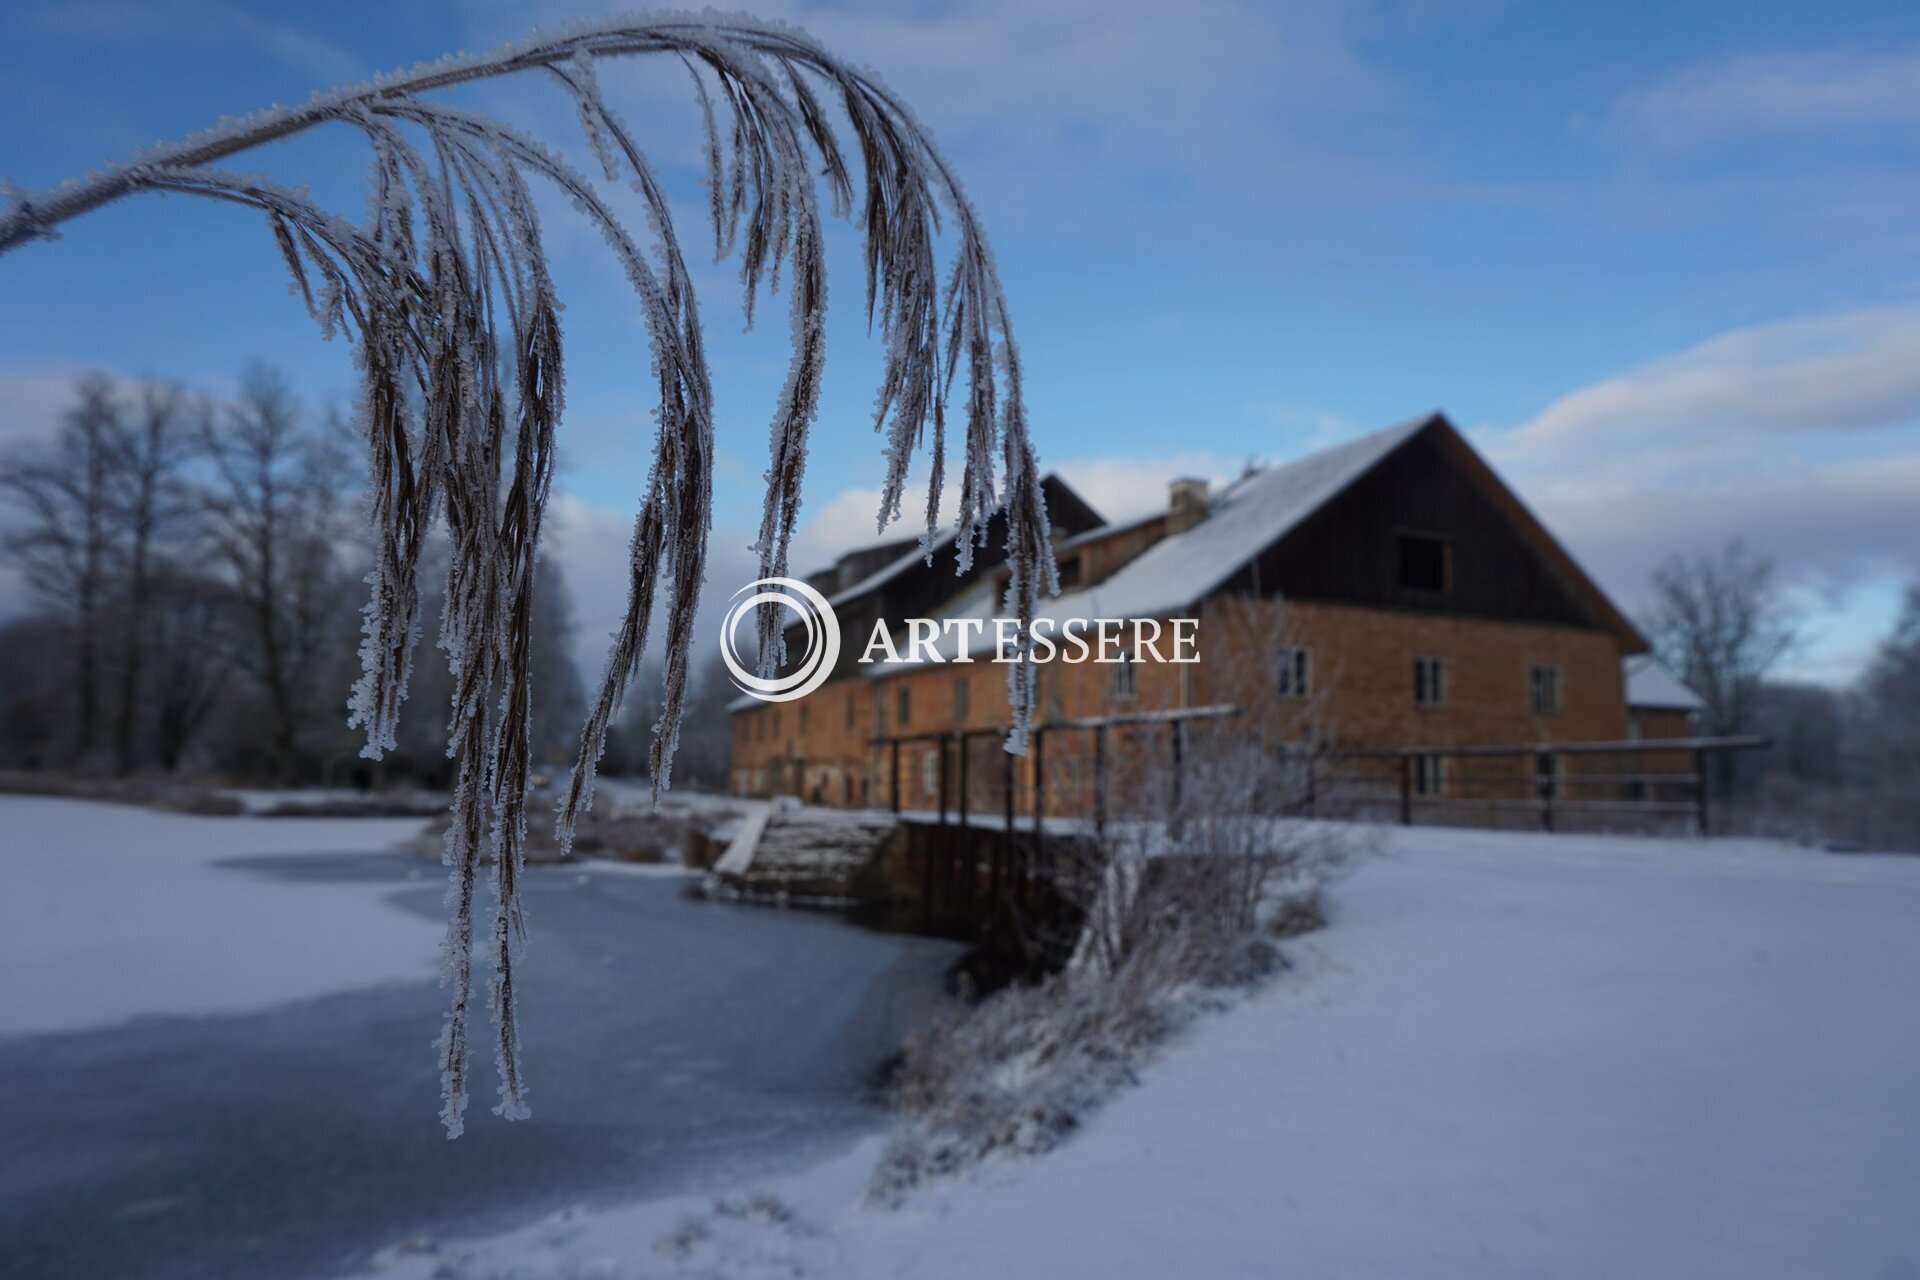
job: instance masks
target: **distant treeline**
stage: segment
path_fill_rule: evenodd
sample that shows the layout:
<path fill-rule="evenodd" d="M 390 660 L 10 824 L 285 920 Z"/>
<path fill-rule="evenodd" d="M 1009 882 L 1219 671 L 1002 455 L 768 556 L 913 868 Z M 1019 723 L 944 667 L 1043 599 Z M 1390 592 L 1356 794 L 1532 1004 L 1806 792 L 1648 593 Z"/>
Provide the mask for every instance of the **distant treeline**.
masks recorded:
<path fill-rule="evenodd" d="M 360 758 L 361 737 L 346 727 L 346 698 L 358 670 L 361 613 L 369 558 L 356 434 L 342 415 L 309 413 L 272 370 L 255 367 L 231 399 L 219 400 L 156 381 L 129 385 L 94 375 L 76 383 L 73 403 L 49 433 L 25 440 L 0 459 L 0 530 L 9 567 L 26 587 L 25 611 L 0 627 L 0 767 L 118 775 L 170 772 L 290 785 L 445 784 L 449 680 L 445 657 L 435 646 L 439 602 L 430 588 L 399 750 L 377 763 Z M 566 582 L 556 561 L 541 564 L 533 645 L 535 759 L 562 770 L 572 761 L 584 707 L 582 683 L 569 654 L 573 627 Z M 645 752 L 627 741 L 651 719 L 643 696 L 609 745 L 609 772 L 623 772 Z M 682 775 L 714 784 L 725 777 L 725 735 L 682 756 Z M 445 548 L 435 549 L 422 577 L 433 584 L 444 574 Z"/>
<path fill-rule="evenodd" d="M 1765 751 L 1722 755 L 1709 781 L 1736 829 L 1871 847 L 1920 850 L 1920 582 L 1908 588 L 1896 626 L 1849 689 L 1777 680 L 1771 674 L 1800 643 L 1799 619 L 1778 588 L 1773 564 L 1735 540 L 1715 555 L 1674 556 L 1654 573 L 1655 606 L 1644 625 L 1661 659 L 1705 701 L 1695 728 L 1708 735 L 1761 734 L 1772 740 Z"/>

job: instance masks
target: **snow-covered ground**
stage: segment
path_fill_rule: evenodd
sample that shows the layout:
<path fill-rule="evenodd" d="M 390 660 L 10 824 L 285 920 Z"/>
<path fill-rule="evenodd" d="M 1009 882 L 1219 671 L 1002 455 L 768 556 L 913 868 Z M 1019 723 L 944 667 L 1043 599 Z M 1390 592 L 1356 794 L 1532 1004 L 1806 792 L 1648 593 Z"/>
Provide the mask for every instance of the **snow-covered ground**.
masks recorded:
<path fill-rule="evenodd" d="M 301 884 L 242 874 L 213 865 L 223 859 L 384 850 L 419 831 L 420 820 L 207 818 L 74 800 L 9 795 L 0 797 L 0 968 L 0 1034 L 63 1030 L 115 1022 L 137 1015 L 235 1012 L 345 989 L 397 980 L 415 981 L 438 974 L 439 929 L 431 922 L 395 909 L 386 902 L 392 886 L 361 883 Z M 422 863 L 422 878 L 438 877 L 437 867 Z"/>
<path fill-rule="evenodd" d="M 1336 889 L 1333 925 L 1291 946 L 1297 968 L 1272 988 L 1194 1029 L 1062 1150 L 921 1190 L 893 1209 L 860 1204 L 880 1140 L 811 1171 L 715 1200 L 686 1198 L 560 1218 L 509 1237 L 393 1255 L 383 1278 L 620 1276 L 1053 1277 L 1853 1277 L 1912 1280 L 1920 1261 L 1920 858 L 1829 856 L 1756 841 L 1669 841 L 1414 829 L 1389 833 L 1384 852 Z"/>

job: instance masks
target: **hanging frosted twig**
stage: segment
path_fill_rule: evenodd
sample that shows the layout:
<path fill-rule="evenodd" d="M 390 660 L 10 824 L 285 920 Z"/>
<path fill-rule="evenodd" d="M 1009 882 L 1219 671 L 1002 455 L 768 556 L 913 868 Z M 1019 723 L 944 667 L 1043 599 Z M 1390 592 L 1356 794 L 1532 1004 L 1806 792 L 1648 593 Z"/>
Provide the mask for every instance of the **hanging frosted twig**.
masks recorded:
<path fill-rule="evenodd" d="M 0 255 L 55 233 L 62 223 L 142 190 L 216 198 L 262 211 L 299 295 L 327 335 L 343 331 L 355 341 L 376 547 L 351 716 L 373 758 L 394 747 L 419 633 L 421 552 L 437 519 L 452 543 L 440 638 L 454 676 L 448 735 L 456 785 L 444 857 L 451 870 L 445 977 L 454 994 L 440 1045 L 446 1130 L 459 1135 L 467 1103 L 468 1021 L 478 868 L 492 857 L 494 901 L 486 943 L 502 1116 L 526 1115 L 513 996 L 529 765 L 529 668 L 536 559 L 563 400 L 561 332 L 530 181 L 553 185 L 604 237 L 632 285 L 646 325 L 659 428 L 631 546 L 629 598 L 557 817 L 563 849 L 590 798 L 605 737 L 648 643 L 656 596 L 665 589 L 664 700 L 650 755 L 656 797 L 667 784 L 683 711 L 712 512 L 713 396 L 694 293 L 666 198 L 632 132 L 605 100 L 595 68 L 602 58 L 665 53 L 685 64 L 701 109 L 715 255 L 738 251 L 746 314 L 786 270 L 793 360 L 771 420 L 766 494 L 756 546 L 761 577 L 786 575 L 824 367 L 825 268 L 817 180 L 826 184 L 830 214 L 854 218 L 864 238 L 867 314 L 885 349 L 873 427 L 885 439 L 880 527 L 899 516 L 911 457 L 931 453 L 923 542 L 930 560 L 946 463 L 946 399 L 964 363 L 966 387 L 956 548 L 964 572 L 998 511 L 1007 518 L 1008 606 L 1026 636 L 1040 589 L 1058 590 L 1003 288 L 971 203 L 911 111 L 873 76 L 841 62 L 800 31 L 746 17 L 705 15 L 623 19 L 574 26 L 482 55 L 454 57 L 223 125 L 47 192 L 15 197 L 0 219 Z M 437 89 L 538 70 L 572 99 L 586 143 L 607 182 L 626 176 L 642 198 L 654 249 L 643 253 L 593 183 L 548 149 L 490 117 L 425 97 Z M 226 158 L 328 123 L 357 129 L 373 152 L 367 214 L 358 225 L 318 207 L 303 193 L 213 167 Z M 1009 672 L 1013 751 L 1023 750 L 1035 692 L 1024 645 Z M 783 658 L 776 610 L 761 610 L 760 665 L 770 675 Z M 837 102 L 860 166 L 850 166 L 826 103 Z M 946 218 L 952 245 L 944 294 L 936 251 Z"/>

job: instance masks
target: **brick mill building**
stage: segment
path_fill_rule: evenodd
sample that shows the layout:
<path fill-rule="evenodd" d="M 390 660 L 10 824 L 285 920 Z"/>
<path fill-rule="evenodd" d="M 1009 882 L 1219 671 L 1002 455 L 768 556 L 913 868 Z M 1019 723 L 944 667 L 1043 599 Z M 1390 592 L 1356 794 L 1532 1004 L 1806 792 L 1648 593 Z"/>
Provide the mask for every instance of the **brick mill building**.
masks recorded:
<path fill-rule="evenodd" d="M 1225 672 L 1257 671 L 1265 693 L 1303 709 L 1302 728 L 1322 747 L 1343 752 L 1484 744 L 1574 743 L 1686 737 L 1695 699 L 1647 658 L 1647 640 L 1443 415 L 1433 414 L 1280 466 L 1251 472 L 1214 494 L 1203 480 L 1173 481 L 1167 510 L 1122 525 L 1109 524 L 1056 476 L 1044 482 L 1063 595 L 1042 602 L 1046 617 L 1200 619 L 1197 664 L 1141 662 L 1040 666 L 1037 723 L 1062 724 L 1244 702 L 1224 685 Z M 1005 592 L 1006 568 L 984 556 L 957 577 L 949 537 L 929 567 L 912 538 L 852 552 L 809 580 L 830 599 L 844 635 L 840 661 L 829 683 L 795 703 L 735 702 L 732 714 L 732 790 L 741 795 L 794 794 L 819 805 L 932 809 L 951 760 L 936 736 L 973 731 L 973 804 L 994 813 L 1013 783 L 1016 811 L 1029 807 L 1032 761 L 1006 762 L 990 729 L 1007 724 L 1006 667 L 991 662 L 991 624 Z M 963 651 L 949 634 L 935 663 L 860 664 L 876 619 L 900 639 L 911 618 L 983 620 L 990 639 Z M 1443 798 L 1467 787 L 1462 760 L 1420 755 L 1413 786 L 1422 797 Z M 1525 769 L 1555 787 L 1558 775 L 1619 769 L 1601 758 L 1543 756 L 1491 767 Z M 1061 756 L 1049 754 L 1047 812 L 1065 813 L 1084 803 Z M 1250 630 L 1247 616 L 1272 620 Z"/>

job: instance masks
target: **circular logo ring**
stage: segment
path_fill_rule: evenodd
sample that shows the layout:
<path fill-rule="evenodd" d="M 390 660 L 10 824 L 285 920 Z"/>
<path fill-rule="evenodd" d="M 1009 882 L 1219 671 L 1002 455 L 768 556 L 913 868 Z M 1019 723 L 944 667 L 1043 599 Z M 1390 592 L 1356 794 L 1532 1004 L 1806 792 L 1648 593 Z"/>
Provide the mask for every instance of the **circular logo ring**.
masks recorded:
<path fill-rule="evenodd" d="M 841 640 L 837 619 L 827 599 L 815 588 L 802 580 L 780 577 L 757 579 L 734 593 L 733 601 L 724 618 L 719 639 L 722 658 L 736 687 L 758 700 L 769 702 L 793 701 L 813 692 L 827 681 L 838 662 Z M 793 612 L 805 630 L 805 650 L 795 671 L 783 676 L 761 677 L 741 661 L 733 638 L 740 620 L 761 606 L 780 606 Z"/>

